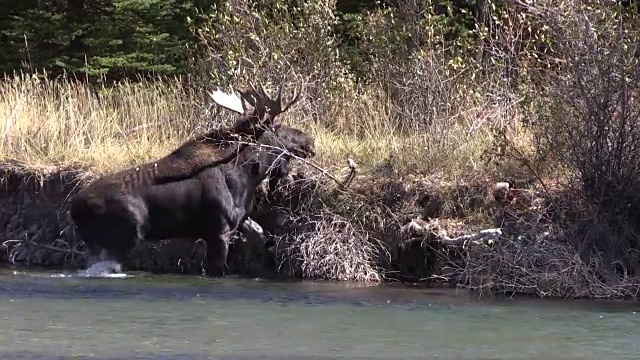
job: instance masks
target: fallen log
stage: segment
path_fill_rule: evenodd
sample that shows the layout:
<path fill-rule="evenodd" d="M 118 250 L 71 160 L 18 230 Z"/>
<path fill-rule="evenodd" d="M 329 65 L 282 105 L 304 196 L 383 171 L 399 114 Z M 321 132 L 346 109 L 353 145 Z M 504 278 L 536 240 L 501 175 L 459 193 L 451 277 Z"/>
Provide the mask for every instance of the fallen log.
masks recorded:
<path fill-rule="evenodd" d="M 455 237 L 449 237 L 445 231 L 441 231 L 436 219 L 429 222 L 425 221 L 421 218 L 417 218 L 402 227 L 402 231 L 406 233 L 410 233 L 415 236 L 405 241 L 405 245 L 420 241 L 438 242 L 450 246 L 461 246 L 466 247 L 469 245 L 493 245 L 502 234 L 502 230 L 499 228 L 484 229 L 476 233 L 462 235 Z"/>

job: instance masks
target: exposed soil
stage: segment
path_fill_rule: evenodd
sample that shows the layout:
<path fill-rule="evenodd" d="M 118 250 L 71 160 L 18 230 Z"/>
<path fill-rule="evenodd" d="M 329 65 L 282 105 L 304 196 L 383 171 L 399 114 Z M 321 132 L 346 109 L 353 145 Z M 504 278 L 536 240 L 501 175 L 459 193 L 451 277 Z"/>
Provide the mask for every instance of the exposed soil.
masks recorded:
<path fill-rule="evenodd" d="M 306 277 L 301 268 L 309 265 L 299 258 L 298 249 L 291 250 L 295 238 L 296 247 L 300 247 L 306 234 L 319 232 L 317 222 L 331 222 L 337 217 L 350 221 L 365 238 L 372 237 L 382 252 L 371 259 L 386 278 L 406 281 L 417 281 L 432 274 L 438 263 L 432 248 L 421 242 L 405 242 L 407 236 L 401 227 L 418 216 L 426 219 L 444 216 L 460 219 L 471 218 L 486 202 L 488 193 L 486 186 L 459 187 L 456 194 L 445 193 L 421 179 L 398 178 L 393 180 L 360 177 L 348 193 L 338 193 L 327 185 L 299 177 L 294 184 L 284 187 L 267 196 L 261 191 L 256 201 L 256 212 L 252 216 L 263 228 L 268 235 L 266 244 L 268 257 L 262 264 L 263 270 L 283 273 L 289 276 Z M 62 268 L 82 268 L 86 261 L 82 239 L 76 234 L 68 213 L 68 199 L 80 188 L 87 171 L 81 168 L 29 169 L 12 163 L 0 168 L 0 243 L 4 244 L 0 255 L 3 262 Z M 190 273 L 199 274 L 205 251 L 202 243 L 194 243 L 181 239 L 170 239 L 158 244 L 148 244 L 142 248 L 136 248 L 125 265 L 129 268 L 155 272 Z M 232 273 L 241 273 L 252 259 L 246 259 L 240 247 L 244 239 L 238 233 L 230 249 L 229 264 Z M 455 227 L 474 228 L 473 220 L 455 224 L 451 222 L 442 224 L 451 232 Z M 328 231 L 326 238 L 336 235 Z M 302 215 L 308 215 L 305 221 L 301 221 Z M 328 272 L 324 278 L 333 278 Z"/>
<path fill-rule="evenodd" d="M 77 249 L 78 245 L 75 240 L 72 232 L 65 231 L 69 224 L 69 219 L 66 213 L 65 201 L 68 195 L 73 192 L 79 171 L 71 169 L 57 169 L 50 171 L 43 169 L 35 171 L 30 171 L 14 164 L 10 164 L 0 168 L 0 227 L 4 230 L 0 232 L 0 243 L 3 243 L 2 260 L 37 266 L 54 266 L 59 267 L 76 266 L 79 260 L 77 255 L 72 252 L 53 251 L 42 247 L 25 246 L 33 242 L 47 245 L 54 244 L 63 249 Z M 23 241 L 25 245 L 21 251 L 15 251 L 10 259 L 8 250 L 16 245 L 17 240 Z"/>
<path fill-rule="evenodd" d="M 439 283 L 507 295 L 523 294 L 551 297 L 601 298 L 636 298 L 640 290 L 640 278 L 615 273 L 614 263 L 587 252 L 580 253 L 558 226 L 551 198 L 531 189 L 515 189 L 510 185 L 500 191 L 494 190 L 495 183 L 447 184 L 437 179 L 412 176 L 390 178 L 359 176 L 347 191 L 340 190 L 331 182 L 295 174 L 294 181 L 269 194 L 258 191 L 253 219 L 261 225 L 266 235 L 261 250 L 265 255 L 256 274 L 256 249 L 246 252 L 247 241 L 239 233 L 233 238 L 228 259 L 230 273 L 251 275 L 358 281 L 396 281 L 431 284 Z M 76 235 L 68 214 L 68 199 L 86 180 L 88 172 L 80 168 L 64 168 L 31 170 L 11 164 L 0 168 L 0 261 L 7 263 L 73 269 L 85 267 L 86 258 L 82 240 Z M 127 269 L 160 272 L 200 274 L 205 253 L 203 241 L 195 243 L 181 239 L 170 239 L 157 244 L 146 244 L 134 250 L 125 264 Z M 499 228 L 499 236 L 489 241 L 475 241 L 472 237 L 489 228 Z"/>

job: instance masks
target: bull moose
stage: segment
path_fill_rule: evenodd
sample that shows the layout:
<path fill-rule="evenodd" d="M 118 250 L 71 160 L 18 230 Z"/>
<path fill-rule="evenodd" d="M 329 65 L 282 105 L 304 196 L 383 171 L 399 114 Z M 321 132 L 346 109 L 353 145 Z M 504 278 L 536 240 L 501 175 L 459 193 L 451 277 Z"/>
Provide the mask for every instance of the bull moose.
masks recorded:
<path fill-rule="evenodd" d="M 185 142 L 171 153 L 160 159 L 132 168 L 104 176 L 79 192 L 80 197 L 84 194 L 119 191 L 124 194 L 141 186 L 158 184 L 188 178 L 206 167 L 214 166 L 231 161 L 240 149 L 256 139 L 267 129 L 275 130 L 279 125 L 277 116 L 286 111 L 295 103 L 299 101 L 301 92 L 296 89 L 292 99 L 283 107 L 281 103 L 282 99 L 282 84 L 279 88 L 276 99 L 271 99 L 260 84 L 258 91 L 252 86 L 250 90 L 237 92 L 241 93 L 238 99 L 242 110 L 238 109 L 237 105 L 229 103 L 228 98 L 224 103 L 213 93 L 209 93 L 212 100 L 222 106 L 241 113 L 240 119 L 230 128 L 217 129 L 198 136 Z M 253 106 L 248 108 L 247 103 Z"/>
<path fill-rule="evenodd" d="M 291 156 L 303 158 L 315 155 L 314 139 L 299 130 L 274 122 L 275 116 L 289 108 L 300 97 L 298 91 L 285 107 L 280 106 L 282 86 L 275 101 L 271 100 L 263 90 L 253 92 L 253 102 L 260 110 L 253 110 L 252 114 L 263 112 L 256 117 L 248 117 L 245 109 L 240 123 L 269 124 L 260 131 L 253 143 L 235 149 L 235 155 L 225 162 L 192 158 L 188 156 L 181 158 L 187 166 L 182 166 L 182 172 L 176 174 L 160 169 L 150 173 L 157 177 L 136 177 L 126 176 L 126 171 L 116 176 L 107 176 L 97 180 L 76 194 L 71 201 L 70 214 L 91 255 L 96 255 L 98 250 L 105 250 L 120 263 L 124 263 L 129 253 L 142 240 L 154 242 L 171 238 L 203 239 L 207 245 L 206 274 L 212 276 L 224 276 L 230 237 L 246 219 L 253 204 L 253 196 L 259 185 L 267 176 L 278 178 L 288 175 Z M 219 148 L 205 152 L 190 152 L 195 156 L 207 156 L 212 159 L 221 152 Z M 117 179 L 144 179 L 138 183 L 123 185 Z M 167 156 L 162 164 L 171 163 L 171 157 Z M 172 153 L 190 154 L 179 149 Z M 193 146 L 190 141 L 182 147 Z"/>

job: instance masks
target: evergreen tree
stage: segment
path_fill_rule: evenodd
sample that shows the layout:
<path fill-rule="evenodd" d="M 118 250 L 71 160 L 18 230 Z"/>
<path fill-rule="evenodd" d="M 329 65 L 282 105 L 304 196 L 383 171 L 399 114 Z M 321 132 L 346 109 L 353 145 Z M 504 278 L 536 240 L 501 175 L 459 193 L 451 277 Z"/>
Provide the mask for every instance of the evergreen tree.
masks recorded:
<path fill-rule="evenodd" d="M 91 76 L 102 75 L 115 79 L 135 74 L 156 73 L 170 74 L 183 72 L 188 68 L 189 50 L 196 41 L 187 24 L 187 17 L 195 17 L 197 8 L 210 8 L 214 0 L 191 1 L 183 0 L 69 0 L 46 1 L 42 0 L 9 0 L 8 12 L 0 18 L 0 45 L 4 50 L 0 55 L 0 70 L 5 72 L 27 67 L 35 69 L 46 69 L 54 76 L 63 71 L 86 73 Z"/>

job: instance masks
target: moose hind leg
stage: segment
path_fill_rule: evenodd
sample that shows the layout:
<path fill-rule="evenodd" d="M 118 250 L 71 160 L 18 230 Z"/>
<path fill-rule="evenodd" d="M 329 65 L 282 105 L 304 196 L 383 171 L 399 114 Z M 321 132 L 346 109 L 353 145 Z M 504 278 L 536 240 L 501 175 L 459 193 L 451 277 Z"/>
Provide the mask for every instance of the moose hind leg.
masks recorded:
<path fill-rule="evenodd" d="M 94 223 L 89 232 L 92 240 L 92 245 L 96 245 L 101 250 L 106 250 L 109 259 L 117 261 L 123 266 L 136 246 L 139 240 L 139 223 L 126 213 L 116 213 L 102 218 Z"/>
<path fill-rule="evenodd" d="M 126 221 L 130 226 L 134 228 L 135 238 L 135 246 L 140 247 L 144 241 L 147 230 L 148 222 L 148 209 L 144 200 L 136 196 L 128 196 L 123 199 L 123 208 L 125 209 L 126 217 Z"/>
<path fill-rule="evenodd" d="M 228 232 L 223 234 L 211 235 L 204 240 L 207 244 L 207 252 L 205 270 L 207 276 L 216 277 L 222 277 L 225 275 L 225 271 L 227 267 L 227 257 L 229 249 L 229 245 L 232 232 Z"/>

